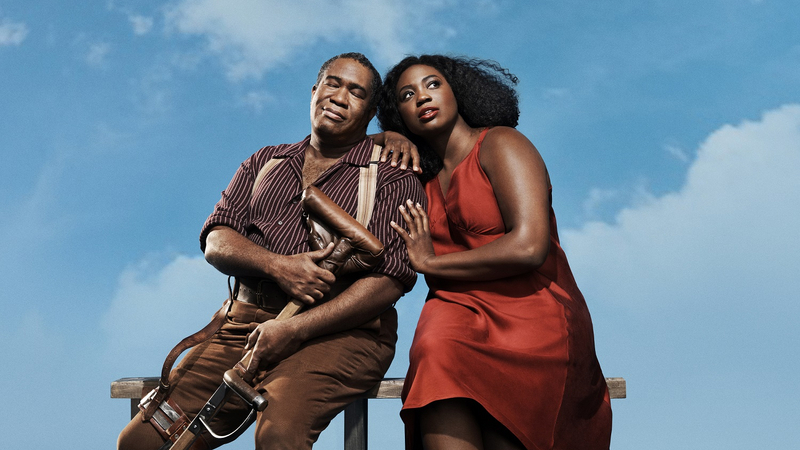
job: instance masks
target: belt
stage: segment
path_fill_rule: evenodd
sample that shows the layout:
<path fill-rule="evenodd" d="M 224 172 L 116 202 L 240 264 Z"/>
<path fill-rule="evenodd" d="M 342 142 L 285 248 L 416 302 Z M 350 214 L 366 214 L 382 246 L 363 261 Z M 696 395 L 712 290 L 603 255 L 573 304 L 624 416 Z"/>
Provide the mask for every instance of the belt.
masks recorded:
<path fill-rule="evenodd" d="M 273 281 L 261 278 L 247 278 L 243 277 L 236 279 L 234 294 L 235 299 L 242 302 L 256 305 L 260 308 L 272 312 L 280 312 L 289 301 L 289 296 Z"/>

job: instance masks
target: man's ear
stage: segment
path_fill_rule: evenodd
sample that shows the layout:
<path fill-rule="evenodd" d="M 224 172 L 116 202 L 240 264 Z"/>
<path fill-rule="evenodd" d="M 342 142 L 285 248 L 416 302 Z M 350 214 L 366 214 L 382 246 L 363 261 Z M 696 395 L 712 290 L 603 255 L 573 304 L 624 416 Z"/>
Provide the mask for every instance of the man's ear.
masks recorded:
<path fill-rule="evenodd" d="M 313 96 L 317 88 L 317 86 L 315 83 L 313 86 L 312 84 L 312 88 L 311 90 L 312 96 Z"/>
<path fill-rule="evenodd" d="M 371 108 L 366 116 L 368 120 L 365 120 L 365 129 L 367 129 L 370 123 L 376 114 L 377 110 L 377 108 Z"/>

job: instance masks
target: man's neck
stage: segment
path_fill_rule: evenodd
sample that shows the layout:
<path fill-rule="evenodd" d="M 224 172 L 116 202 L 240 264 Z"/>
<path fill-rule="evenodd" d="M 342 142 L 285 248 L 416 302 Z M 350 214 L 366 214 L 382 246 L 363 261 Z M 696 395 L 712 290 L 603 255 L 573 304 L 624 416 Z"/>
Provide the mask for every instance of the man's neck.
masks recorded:
<path fill-rule="evenodd" d="M 350 151 L 361 139 L 357 142 L 345 145 L 332 145 L 323 141 L 321 142 L 312 135 L 308 148 L 306 149 L 303 167 L 303 180 L 302 184 L 304 189 L 308 186 L 313 183 L 342 157 Z"/>
<path fill-rule="evenodd" d="M 343 156 L 366 137 L 366 134 L 353 142 L 344 143 L 339 141 L 329 139 L 325 139 L 312 133 L 309 145 L 315 156 L 322 159 L 332 159 L 337 160 Z"/>

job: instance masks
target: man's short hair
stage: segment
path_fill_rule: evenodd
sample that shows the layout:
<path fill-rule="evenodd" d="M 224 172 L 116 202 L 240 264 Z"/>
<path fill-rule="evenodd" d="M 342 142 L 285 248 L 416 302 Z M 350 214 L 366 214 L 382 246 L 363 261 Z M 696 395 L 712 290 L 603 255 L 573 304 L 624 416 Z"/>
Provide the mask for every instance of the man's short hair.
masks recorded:
<path fill-rule="evenodd" d="M 382 81 L 379 73 L 366 56 L 361 53 L 355 52 L 349 52 L 340 54 L 331 58 L 324 63 L 319 70 L 315 86 L 318 86 L 322 80 L 323 74 L 335 60 L 344 58 L 351 59 L 357 62 L 371 72 L 372 76 L 370 87 L 369 109 L 376 108 L 380 97 L 380 91 L 382 87 Z"/>

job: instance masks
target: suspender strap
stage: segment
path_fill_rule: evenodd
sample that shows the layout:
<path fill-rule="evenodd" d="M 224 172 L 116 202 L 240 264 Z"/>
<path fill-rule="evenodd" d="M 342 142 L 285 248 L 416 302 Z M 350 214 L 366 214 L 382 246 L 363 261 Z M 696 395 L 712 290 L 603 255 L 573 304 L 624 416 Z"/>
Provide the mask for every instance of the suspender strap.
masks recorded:
<path fill-rule="evenodd" d="M 360 168 L 358 191 L 356 220 L 366 228 L 368 227 L 373 212 L 377 186 L 378 170 L 379 159 L 382 147 L 374 144 L 368 165 Z M 257 175 L 250 195 L 254 195 L 260 184 L 268 173 L 279 163 L 286 158 L 272 158 L 266 162 Z"/>
<path fill-rule="evenodd" d="M 252 188 L 251 195 L 254 195 L 257 189 L 265 177 L 272 169 L 276 165 L 286 158 L 273 158 L 268 160 L 260 170 L 257 175 Z"/>
<path fill-rule="evenodd" d="M 377 180 L 379 159 L 382 147 L 375 144 L 368 166 L 360 168 L 360 173 L 357 202 L 357 209 L 356 220 L 366 228 L 368 227 L 374 208 L 374 204 L 376 193 Z"/>

